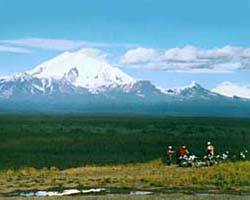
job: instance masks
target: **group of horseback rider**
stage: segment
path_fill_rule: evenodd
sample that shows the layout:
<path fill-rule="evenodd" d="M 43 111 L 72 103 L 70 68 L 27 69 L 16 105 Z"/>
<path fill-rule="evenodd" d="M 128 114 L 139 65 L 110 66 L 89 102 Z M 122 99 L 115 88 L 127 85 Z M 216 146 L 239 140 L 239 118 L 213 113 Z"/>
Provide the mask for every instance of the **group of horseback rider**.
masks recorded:
<path fill-rule="evenodd" d="M 171 165 L 174 159 L 177 158 L 177 162 L 180 158 L 182 158 L 188 155 L 189 153 L 189 152 L 186 146 L 184 145 L 182 145 L 177 153 L 174 150 L 172 146 L 168 146 L 167 153 L 166 151 L 167 160 L 167 164 L 170 165 Z M 208 143 L 207 141 L 207 156 L 211 157 L 214 156 L 215 149 L 213 144 L 209 141 Z"/>

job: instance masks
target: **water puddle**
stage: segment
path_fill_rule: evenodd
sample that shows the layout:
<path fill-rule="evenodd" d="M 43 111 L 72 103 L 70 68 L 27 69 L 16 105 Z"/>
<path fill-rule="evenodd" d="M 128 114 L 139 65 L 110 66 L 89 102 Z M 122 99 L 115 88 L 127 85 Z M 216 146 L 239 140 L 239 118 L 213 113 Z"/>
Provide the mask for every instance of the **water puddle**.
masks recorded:
<path fill-rule="evenodd" d="M 57 196 L 68 196 L 72 195 L 89 194 L 100 193 L 105 191 L 105 189 L 103 188 L 94 188 L 90 189 L 83 190 L 75 189 L 66 189 L 60 192 L 58 191 L 44 191 L 28 192 L 24 192 L 16 193 L 10 196 L 32 197 L 40 197 Z"/>
<path fill-rule="evenodd" d="M 197 196 L 206 197 L 214 194 L 206 193 L 195 193 L 193 194 Z"/>
<path fill-rule="evenodd" d="M 139 195 L 148 195 L 153 194 L 153 192 L 147 191 L 143 191 L 137 190 L 133 191 L 126 189 L 115 189 L 95 188 L 91 188 L 89 189 L 67 189 L 60 191 L 53 190 L 49 191 L 28 191 L 16 192 L 5 194 L 3 194 L 3 196 L 14 197 L 42 197 L 61 196 L 81 195 L 90 195 L 88 194 L 95 195 L 99 195 L 116 194 L 120 194 Z"/>
<path fill-rule="evenodd" d="M 55 188 L 48 191 L 43 190 L 31 191 L 18 191 L 10 193 L 0 194 L 0 196 L 9 197 L 43 197 L 62 196 L 83 195 L 113 195 L 117 194 L 122 195 L 143 195 L 164 194 L 172 194 L 176 193 L 183 194 L 188 194 L 203 197 L 211 196 L 221 194 L 214 191 L 188 191 L 182 190 L 184 191 L 176 190 L 163 190 L 165 189 L 159 190 L 151 191 L 131 189 L 113 188 L 67 188 L 61 189 Z M 243 193 L 229 193 L 231 192 L 225 194 L 233 195 L 250 196 L 249 192 Z"/>
<path fill-rule="evenodd" d="M 130 195 L 148 195 L 153 194 L 153 192 L 147 191 L 132 191 L 131 190 Z"/>

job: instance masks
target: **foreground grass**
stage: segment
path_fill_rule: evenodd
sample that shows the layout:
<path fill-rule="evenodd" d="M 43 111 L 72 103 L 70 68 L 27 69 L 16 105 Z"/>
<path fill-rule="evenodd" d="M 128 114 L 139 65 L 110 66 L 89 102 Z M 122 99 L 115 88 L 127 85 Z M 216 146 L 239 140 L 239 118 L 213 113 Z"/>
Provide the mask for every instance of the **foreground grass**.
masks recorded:
<path fill-rule="evenodd" d="M 6 170 L 0 172 L 0 190 L 2 194 L 17 191 L 44 190 L 54 189 L 91 187 L 118 188 L 125 188 L 160 191 L 163 192 L 167 190 L 174 191 L 188 191 L 207 190 L 217 192 L 250 192 L 250 162 L 227 163 L 212 167 L 204 168 L 181 168 L 174 166 L 166 167 L 158 160 L 142 164 L 134 164 L 111 166 L 89 166 L 64 170 L 58 170 L 57 168 L 43 169 L 26 168 L 18 170 Z"/>

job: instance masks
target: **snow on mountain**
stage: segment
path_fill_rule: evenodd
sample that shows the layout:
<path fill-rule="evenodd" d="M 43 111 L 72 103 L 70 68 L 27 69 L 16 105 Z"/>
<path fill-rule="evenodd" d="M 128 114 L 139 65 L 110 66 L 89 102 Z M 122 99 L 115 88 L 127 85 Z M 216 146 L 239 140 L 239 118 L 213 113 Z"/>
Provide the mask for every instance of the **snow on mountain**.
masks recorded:
<path fill-rule="evenodd" d="M 249 105 L 250 107 L 250 101 L 239 98 L 231 98 L 218 94 L 219 90 L 211 91 L 206 89 L 194 81 L 189 85 L 184 87 L 173 89 L 163 89 L 154 85 L 150 81 L 142 80 L 136 80 L 122 72 L 120 69 L 112 67 L 103 60 L 87 55 L 81 51 L 71 53 L 67 52 L 41 64 L 32 70 L 7 77 L 0 77 L 0 100 L 1 106 L 0 111 L 5 112 L 22 112 L 27 111 L 56 112 L 68 113 L 75 112 L 117 112 L 121 113 L 133 112 L 164 113 L 206 115 L 217 115 L 221 116 L 228 115 L 250 116 Z M 242 90 L 241 93 L 246 95 L 248 90 Z M 239 96 L 239 90 L 237 87 L 237 94 Z"/>
<path fill-rule="evenodd" d="M 25 82 L 25 86 L 26 90 L 30 90 L 32 94 L 36 93 L 49 94 L 56 90 L 65 92 L 65 85 L 67 85 L 67 92 L 70 87 L 72 88 L 68 91 L 77 91 L 77 88 L 88 89 L 92 94 L 109 92 L 116 88 L 116 91 L 127 93 L 133 93 L 140 97 L 149 95 L 164 96 L 169 96 L 191 98 L 198 96 L 207 96 L 215 93 L 213 93 L 201 87 L 198 83 L 194 82 L 187 86 L 174 89 L 164 89 L 155 86 L 148 81 L 141 80 L 137 80 L 124 73 L 118 68 L 116 68 L 107 63 L 99 54 L 95 56 L 95 52 L 84 49 L 74 52 L 65 52 L 49 60 L 42 63 L 31 70 L 8 77 L 6 77 L 0 80 L 2 90 L 0 91 L 4 94 L 13 94 L 13 87 L 11 86 L 16 80 L 15 87 L 21 90 L 18 84 L 23 86 L 22 82 Z M 8 83 L 8 87 L 3 86 L 3 83 Z"/>
<path fill-rule="evenodd" d="M 172 90 L 174 90 L 178 93 L 182 93 L 180 92 L 184 90 L 191 89 L 201 87 L 200 84 L 199 85 L 196 81 L 192 81 L 189 85 L 177 87 Z"/>
<path fill-rule="evenodd" d="M 156 86 L 157 89 L 162 93 L 168 95 L 172 95 L 176 94 L 176 91 L 173 89 L 167 88 L 167 89 L 160 86 Z"/>
<path fill-rule="evenodd" d="M 41 81 L 37 79 L 35 79 L 30 75 L 23 73 L 19 73 L 12 76 L 1 78 L 0 79 L 0 96 L 8 98 L 14 95 L 18 95 L 22 94 L 26 95 L 30 94 L 39 93 L 43 92 L 41 91 L 42 89 L 36 84 Z"/>
<path fill-rule="evenodd" d="M 81 87 L 86 88 L 92 91 L 98 90 L 98 88 L 102 88 L 128 84 L 135 82 L 136 80 L 123 72 L 120 69 L 113 67 L 104 61 L 103 60 L 95 59 L 93 57 L 86 55 L 85 51 L 81 50 L 74 52 L 66 52 L 59 55 L 54 58 L 43 63 L 39 65 L 33 69 L 27 72 L 27 73 L 37 78 L 43 78 L 59 80 L 64 80 L 69 82 L 77 87 Z"/>
<path fill-rule="evenodd" d="M 50 79 L 44 78 L 38 78 L 26 73 L 19 73 L 12 76 L 6 77 L 1 77 L 0 80 L 0 97 L 8 98 L 12 97 L 25 98 L 32 98 L 35 96 L 44 96 L 59 95 L 70 94 L 68 95 L 75 94 L 84 94 L 88 93 L 88 90 L 80 87 L 77 87 L 64 80 L 55 80 L 51 78 Z"/>
<path fill-rule="evenodd" d="M 235 83 L 229 82 L 223 82 L 215 87 L 212 91 L 220 94 L 225 96 L 232 97 L 237 97 L 246 98 L 250 99 L 250 85 L 243 85 Z"/>
<path fill-rule="evenodd" d="M 175 88 L 163 89 L 165 90 L 161 89 L 161 90 L 164 94 L 182 98 L 207 98 L 205 99 L 212 97 L 220 95 L 213 92 L 202 87 L 201 85 L 194 81 L 192 81 L 189 85 Z"/>
<path fill-rule="evenodd" d="M 157 86 L 157 90 L 158 89 L 163 93 L 167 95 L 178 95 L 184 90 L 191 89 L 197 86 L 201 86 L 199 84 L 194 81 L 192 81 L 191 84 L 187 85 L 188 86 L 184 86 L 173 88 L 163 88 L 159 86 Z"/>
<path fill-rule="evenodd" d="M 4 99 L 9 99 L 13 97 L 15 99 L 29 99 L 33 101 L 35 98 L 51 100 L 55 103 L 65 98 L 65 96 L 74 97 L 81 102 L 91 103 L 93 100 L 107 103 L 108 104 L 114 100 L 117 102 L 144 102 L 145 104 L 155 102 L 162 104 L 169 102 L 190 102 L 196 100 L 203 102 L 220 101 L 231 101 L 231 99 L 221 95 L 232 96 L 236 96 L 250 98 L 250 91 L 249 87 L 243 88 L 236 87 L 229 84 L 224 84 L 211 91 L 204 88 L 196 82 L 192 82 L 190 85 L 173 89 L 164 89 L 156 86 L 149 81 L 143 80 L 137 80 L 124 73 L 118 68 L 113 67 L 105 61 L 105 57 L 94 54 L 97 52 L 82 50 L 74 52 L 65 52 L 49 60 L 42 63 L 31 70 L 11 76 L 0 78 L 0 96 Z M 229 85 L 231 89 L 227 89 Z"/>

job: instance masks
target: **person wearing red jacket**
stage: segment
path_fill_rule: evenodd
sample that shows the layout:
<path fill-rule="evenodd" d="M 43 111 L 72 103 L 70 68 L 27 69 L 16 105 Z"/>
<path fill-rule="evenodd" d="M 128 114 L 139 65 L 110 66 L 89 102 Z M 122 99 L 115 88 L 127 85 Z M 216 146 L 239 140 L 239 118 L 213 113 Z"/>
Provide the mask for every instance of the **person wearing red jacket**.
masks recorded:
<path fill-rule="evenodd" d="M 179 150 L 179 156 L 182 157 L 183 157 L 189 153 L 189 152 L 185 145 L 184 146 L 183 144 Z"/>

